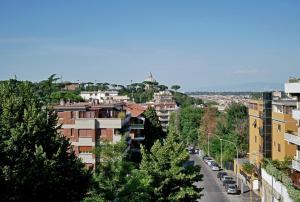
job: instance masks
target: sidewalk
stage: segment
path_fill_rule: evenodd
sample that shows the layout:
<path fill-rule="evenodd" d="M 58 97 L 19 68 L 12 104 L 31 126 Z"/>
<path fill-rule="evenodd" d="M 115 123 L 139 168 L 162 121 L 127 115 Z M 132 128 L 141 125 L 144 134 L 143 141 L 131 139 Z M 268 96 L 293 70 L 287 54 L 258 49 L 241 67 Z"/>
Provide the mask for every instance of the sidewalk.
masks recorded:
<path fill-rule="evenodd" d="M 250 201 L 251 197 L 252 199 L 252 201 L 261 201 L 259 193 L 257 190 L 252 190 L 250 193 L 250 189 L 249 186 L 244 183 L 243 183 L 241 179 L 239 179 L 239 187 L 241 190 L 241 192 L 243 188 L 243 193 L 241 193 L 242 199 L 244 201 Z M 228 175 L 232 177 L 237 181 L 236 178 L 236 173 L 235 173 L 231 170 L 223 170 L 228 173 Z"/>

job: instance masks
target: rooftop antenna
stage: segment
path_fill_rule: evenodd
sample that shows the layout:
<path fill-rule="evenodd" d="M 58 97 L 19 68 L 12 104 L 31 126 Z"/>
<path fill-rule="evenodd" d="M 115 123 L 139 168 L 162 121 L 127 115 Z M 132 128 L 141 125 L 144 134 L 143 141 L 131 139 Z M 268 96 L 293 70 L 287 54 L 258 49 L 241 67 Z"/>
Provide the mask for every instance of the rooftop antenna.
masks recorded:
<path fill-rule="evenodd" d="M 133 88 L 132 83 L 133 81 L 131 79 L 131 96 L 133 102 Z"/>

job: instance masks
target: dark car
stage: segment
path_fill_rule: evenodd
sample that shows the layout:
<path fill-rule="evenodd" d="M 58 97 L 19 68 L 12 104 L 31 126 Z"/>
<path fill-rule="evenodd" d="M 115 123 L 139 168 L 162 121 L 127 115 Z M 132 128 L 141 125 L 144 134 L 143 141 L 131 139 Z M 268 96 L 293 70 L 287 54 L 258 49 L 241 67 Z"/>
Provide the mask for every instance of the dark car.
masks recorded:
<path fill-rule="evenodd" d="M 194 149 L 189 149 L 189 154 L 195 154 L 195 153 Z"/>
<path fill-rule="evenodd" d="M 228 175 L 227 172 L 221 171 L 222 172 L 218 172 L 217 177 L 217 178 L 221 179 L 223 176 Z"/>

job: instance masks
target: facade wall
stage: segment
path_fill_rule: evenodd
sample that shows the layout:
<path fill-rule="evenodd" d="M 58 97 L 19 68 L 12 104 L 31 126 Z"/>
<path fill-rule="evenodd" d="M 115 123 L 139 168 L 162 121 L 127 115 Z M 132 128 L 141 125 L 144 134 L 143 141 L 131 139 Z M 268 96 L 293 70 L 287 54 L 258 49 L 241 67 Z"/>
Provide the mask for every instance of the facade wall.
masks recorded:
<path fill-rule="evenodd" d="M 275 160 L 279 160 L 281 161 L 285 159 L 285 157 L 293 157 L 296 153 L 296 146 L 289 143 L 285 141 L 284 136 L 285 132 L 292 130 L 296 130 L 296 123 L 294 122 L 290 114 L 274 113 L 273 111 L 272 116 L 272 148 L 273 146 L 272 153 L 272 159 Z"/>
<path fill-rule="evenodd" d="M 90 166 L 91 165 L 95 165 L 96 161 L 95 155 L 92 152 L 95 148 L 97 141 L 102 138 L 106 140 L 115 142 L 120 139 L 120 135 L 114 137 L 114 129 L 117 128 L 119 129 L 122 128 L 122 124 L 126 124 L 126 119 L 122 122 L 121 118 L 111 118 L 113 117 L 117 117 L 117 113 L 114 108 L 97 109 L 93 109 L 84 111 L 81 106 L 80 111 L 76 108 L 68 109 L 59 108 L 58 114 L 58 124 L 62 124 L 61 134 L 70 139 L 73 150 L 77 156 L 81 158 L 83 162 Z M 98 117 L 110 117 L 108 118 L 96 118 Z M 65 106 L 69 108 L 69 105 Z"/>
<path fill-rule="evenodd" d="M 250 107 L 248 114 L 249 114 L 249 154 L 250 152 L 249 158 L 250 162 L 255 163 L 257 166 L 260 162 L 261 158 L 261 154 L 263 146 L 263 141 L 260 131 L 263 125 L 261 115 L 261 108 L 258 108 L 259 107 L 257 104 L 257 108 L 255 108 L 253 106 L 252 110 Z"/>

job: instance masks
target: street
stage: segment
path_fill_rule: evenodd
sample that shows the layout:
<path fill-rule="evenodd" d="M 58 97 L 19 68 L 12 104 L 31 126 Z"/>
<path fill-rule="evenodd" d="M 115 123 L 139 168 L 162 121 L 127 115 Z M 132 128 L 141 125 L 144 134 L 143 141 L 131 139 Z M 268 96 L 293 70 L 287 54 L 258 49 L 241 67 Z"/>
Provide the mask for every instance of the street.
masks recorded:
<path fill-rule="evenodd" d="M 200 160 L 199 156 L 198 156 L 194 154 L 190 155 L 190 161 L 194 161 L 195 165 L 200 165 L 201 167 L 201 173 L 203 176 L 203 181 L 197 183 L 197 186 L 205 189 L 202 192 L 202 197 L 197 201 L 210 202 L 220 202 L 218 201 L 227 202 L 233 202 L 250 201 L 249 192 L 242 195 L 228 195 L 221 183 L 221 182 L 217 177 L 217 173 L 216 171 L 212 171 L 209 166 L 205 164 L 202 160 Z M 256 196 L 253 192 L 253 201 L 260 201 L 260 200 L 257 195 Z"/>
<path fill-rule="evenodd" d="M 230 201 L 227 196 L 227 193 L 224 192 L 218 184 L 218 180 L 209 169 L 203 162 L 202 160 L 201 162 L 197 156 L 193 154 L 194 155 L 190 155 L 190 160 L 194 161 L 195 163 L 195 165 L 200 165 L 201 167 L 201 173 L 203 176 L 203 181 L 199 183 L 198 181 L 197 186 L 204 188 L 204 190 L 202 192 L 203 195 L 199 201 L 208 202 L 216 202 L 220 201 L 225 202 L 230 202 Z"/>

